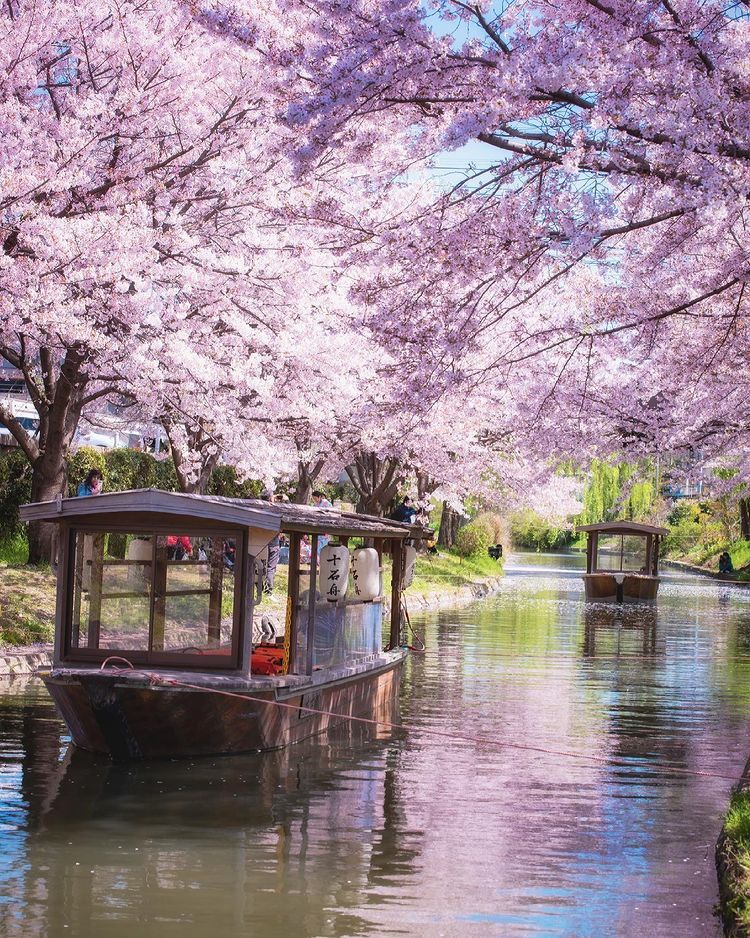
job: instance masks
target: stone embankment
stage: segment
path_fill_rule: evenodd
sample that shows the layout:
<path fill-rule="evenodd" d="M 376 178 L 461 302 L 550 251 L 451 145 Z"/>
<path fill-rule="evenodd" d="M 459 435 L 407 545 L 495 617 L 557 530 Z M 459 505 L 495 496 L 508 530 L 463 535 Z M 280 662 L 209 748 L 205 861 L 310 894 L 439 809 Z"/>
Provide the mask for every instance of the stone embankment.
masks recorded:
<path fill-rule="evenodd" d="M 20 677 L 32 675 L 37 669 L 50 666 L 52 659 L 52 644 L 36 646 L 29 648 L 12 648 L 12 650 L 0 651 L 0 676 Z"/>
<path fill-rule="evenodd" d="M 723 575 L 710 568 L 678 560 L 665 559 L 660 561 L 662 568 L 667 567 L 672 567 L 687 572 L 707 577 L 722 582 L 730 583 L 741 586 L 750 586 L 750 581 L 737 579 L 733 574 Z"/>

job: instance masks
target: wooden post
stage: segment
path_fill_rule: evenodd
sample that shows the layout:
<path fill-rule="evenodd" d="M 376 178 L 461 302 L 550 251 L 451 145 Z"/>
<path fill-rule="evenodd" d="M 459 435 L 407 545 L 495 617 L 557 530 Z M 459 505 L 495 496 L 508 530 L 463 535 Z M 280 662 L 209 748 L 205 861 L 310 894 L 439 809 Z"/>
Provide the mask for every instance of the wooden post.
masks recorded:
<path fill-rule="evenodd" d="M 590 572 L 594 573 L 598 568 L 598 532 L 591 532 L 592 567 Z"/>
<path fill-rule="evenodd" d="M 246 529 L 242 538 L 242 563 L 240 568 L 242 575 L 242 579 L 240 591 L 240 599 L 241 617 L 233 616 L 233 633 L 235 628 L 239 627 L 240 633 L 239 639 L 241 643 L 239 647 L 240 655 L 239 665 L 243 673 L 249 676 L 251 669 L 254 611 L 255 603 L 255 557 L 249 553 L 248 533 Z M 235 560 L 235 576 L 238 576 L 237 554 Z"/>
<path fill-rule="evenodd" d="M 153 572 L 152 589 L 152 602 L 151 631 L 149 645 L 149 651 L 159 651 L 164 650 L 167 575 L 167 559 L 166 536 L 154 536 L 153 541 L 152 568 Z"/>
<path fill-rule="evenodd" d="M 53 665 L 59 666 L 66 652 L 68 640 L 72 641 L 73 629 L 76 629 L 77 640 L 77 627 L 75 618 L 68 619 L 68 615 L 71 608 L 71 598 L 68 591 L 71 587 L 71 561 L 75 563 L 75 546 L 71 552 L 72 532 L 68 525 L 62 523 L 59 528 L 58 540 L 59 546 L 57 573 L 56 604 L 54 650 Z M 72 629 L 69 635 L 65 635 L 68 628 Z M 78 593 L 80 602 L 80 580 Z"/>
<path fill-rule="evenodd" d="M 104 533 L 98 533 L 91 536 L 92 540 L 92 555 L 90 573 L 89 608 L 88 638 L 87 643 L 88 648 L 98 649 L 100 636 L 103 568 L 104 552 Z M 86 536 L 84 534 L 84 544 Z"/>
<path fill-rule="evenodd" d="M 208 643 L 220 644 L 221 636 L 221 615 L 223 584 L 223 568 L 224 562 L 223 539 L 218 537 L 212 537 L 211 542 L 210 564 L 208 629 L 207 638 Z M 235 549 L 235 576 L 239 575 L 236 565 L 237 553 Z"/>
<path fill-rule="evenodd" d="M 84 552 L 84 534 L 77 531 L 74 534 L 73 550 L 74 556 L 73 603 L 71 630 L 71 648 L 78 648 L 80 641 L 80 622 L 83 586 Z"/>
<path fill-rule="evenodd" d="M 290 539 L 288 585 L 288 592 L 287 601 L 289 613 L 287 619 L 285 635 L 285 664 L 284 673 L 293 673 L 296 661 L 297 641 L 297 633 L 299 621 L 299 590 L 300 556 L 301 535 L 296 532 L 290 532 Z"/>
<path fill-rule="evenodd" d="M 403 572 L 403 541 L 394 539 L 392 543 L 392 573 L 391 596 L 391 614 L 389 646 L 395 649 L 399 646 L 401 635 L 401 615 L 400 610 L 401 588 Z"/>
<path fill-rule="evenodd" d="M 653 545 L 652 568 L 653 576 L 658 576 L 658 568 L 659 546 L 660 539 L 659 535 L 655 535 Z"/>
<path fill-rule="evenodd" d="M 312 535 L 311 547 L 310 583 L 308 609 L 306 651 L 305 674 L 309 675 L 313 674 L 314 654 L 315 616 L 316 608 L 318 562 L 318 535 Z"/>
<path fill-rule="evenodd" d="M 379 581 L 378 596 L 381 597 L 383 592 L 383 546 L 384 542 L 382 538 L 375 538 L 373 541 L 373 545 L 376 550 L 378 555 L 379 573 Z"/>
<path fill-rule="evenodd" d="M 587 568 L 587 573 L 593 573 L 593 544 L 594 532 L 587 532 L 586 558 Z"/>

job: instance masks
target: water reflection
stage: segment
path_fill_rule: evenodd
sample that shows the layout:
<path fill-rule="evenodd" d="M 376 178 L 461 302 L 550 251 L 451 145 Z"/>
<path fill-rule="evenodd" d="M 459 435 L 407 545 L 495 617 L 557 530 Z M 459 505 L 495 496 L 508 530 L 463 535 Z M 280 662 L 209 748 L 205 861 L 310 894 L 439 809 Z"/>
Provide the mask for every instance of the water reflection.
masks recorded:
<path fill-rule="evenodd" d="M 355 732 L 273 754 L 122 767 L 72 751 L 43 689 L 30 686 L 0 694 L 0 931 L 4 935 L 178 936 L 442 934 L 703 935 L 721 932 L 712 912 L 717 890 L 712 850 L 731 785 L 743 768 L 750 746 L 750 591 L 666 570 L 656 606 L 607 606 L 582 602 L 581 556 L 532 555 L 511 559 L 499 596 L 465 608 L 421 616 L 415 626 L 426 635 L 428 653 L 411 657 L 405 675 L 400 717 L 407 728 L 378 739 Z"/>
<path fill-rule="evenodd" d="M 301 922 L 307 935 L 368 934 L 370 926 L 362 916 L 346 911 L 362 903 L 361 891 L 388 891 L 396 880 L 402 887 L 419 868 L 420 835 L 402 830 L 401 790 L 397 778 L 401 747 L 360 728 L 339 731 L 325 744 L 295 747 L 275 753 L 213 759 L 118 766 L 61 743 L 61 726 L 48 705 L 33 703 L 21 709 L 18 719 L 2 725 L 6 751 L 19 754 L 16 778 L 23 804 L 3 838 L 4 849 L 14 858 L 4 869 L 0 921 L 2 935 L 100 935 L 138 924 L 141 934 L 256 934 L 297 934 Z"/>
<path fill-rule="evenodd" d="M 593 657 L 599 654 L 614 654 L 618 656 L 629 654 L 653 655 L 657 653 L 657 609 L 655 605 L 635 604 L 587 603 L 583 610 L 585 632 L 581 654 L 586 657 Z M 660 647 L 660 653 L 664 654 L 665 648 L 663 641 Z"/>

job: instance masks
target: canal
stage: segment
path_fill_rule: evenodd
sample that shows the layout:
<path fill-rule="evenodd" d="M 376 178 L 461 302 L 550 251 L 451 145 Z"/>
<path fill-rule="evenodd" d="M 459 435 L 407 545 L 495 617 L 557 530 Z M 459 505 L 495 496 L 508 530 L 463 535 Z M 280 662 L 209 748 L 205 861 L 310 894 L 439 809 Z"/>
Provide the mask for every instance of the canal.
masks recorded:
<path fill-rule="evenodd" d="M 657 608 L 584 606 L 578 555 L 516 555 L 509 560 L 500 594 L 471 606 L 413 617 L 415 629 L 424 633 L 428 651 L 409 660 L 400 716 L 408 730 L 370 732 L 354 726 L 330 739 L 270 754 L 121 767 L 75 752 L 42 687 L 33 682 L 0 684 L 0 933 L 4 936 L 185 938 L 233 936 L 478 935 L 719 935 L 714 848 L 730 789 L 750 753 L 750 590 L 666 571 Z"/>

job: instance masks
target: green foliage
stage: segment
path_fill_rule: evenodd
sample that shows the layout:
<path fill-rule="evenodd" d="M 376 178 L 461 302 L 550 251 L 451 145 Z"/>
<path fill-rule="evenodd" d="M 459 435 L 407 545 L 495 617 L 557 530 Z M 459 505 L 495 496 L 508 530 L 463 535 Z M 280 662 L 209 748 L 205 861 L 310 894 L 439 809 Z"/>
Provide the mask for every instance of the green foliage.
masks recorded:
<path fill-rule="evenodd" d="M 653 508 L 656 496 L 655 485 L 651 480 L 637 482 L 632 485 L 624 506 L 624 512 L 625 516 L 634 521 L 642 521 L 647 519 Z"/>
<path fill-rule="evenodd" d="M 515 514 L 511 519 L 511 532 L 513 543 L 518 546 L 528 548 L 539 551 L 564 547 L 570 540 L 571 532 L 551 525 L 534 511 L 528 510 Z"/>
<path fill-rule="evenodd" d="M 490 544 L 494 543 L 492 530 L 487 524 L 477 521 L 473 521 L 458 530 L 456 541 L 456 552 L 463 557 L 474 557 L 485 554 Z"/>
<path fill-rule="evenodd" d="M 742 929 L 743 935 L 750 924 L 750 791 L 733 791 L 731 798 L 722 833 L 722 852 L 727 861 L 722 893 L 726 906 L 725 911 Z"/>
<path fill-rule="evenodd" d="M 224 497 L 243 498 L 257 498 L 261 496 L 264 488 L 263 484 L 257 480 L 240 480 L 234 467 L 226 465 L 219 465 L 213 471 L 207 489 L 207 494 Z"/>
<path fill-rule="evenodd" d="M 8 448 L 0 457 L 0 541 L 11 541 L 23 531 L 24 527 L 19 517 L 19 507 L 31 500 L 31 467 L 23 451 L 18 448 Z"/>
<path fill-rule="evenodd" d="M 28 542 L 24 531 L 20 531 L 13 535 L 3 537 L 0 541 L 0 564 L 19 565 L 28 563 Z"/>

